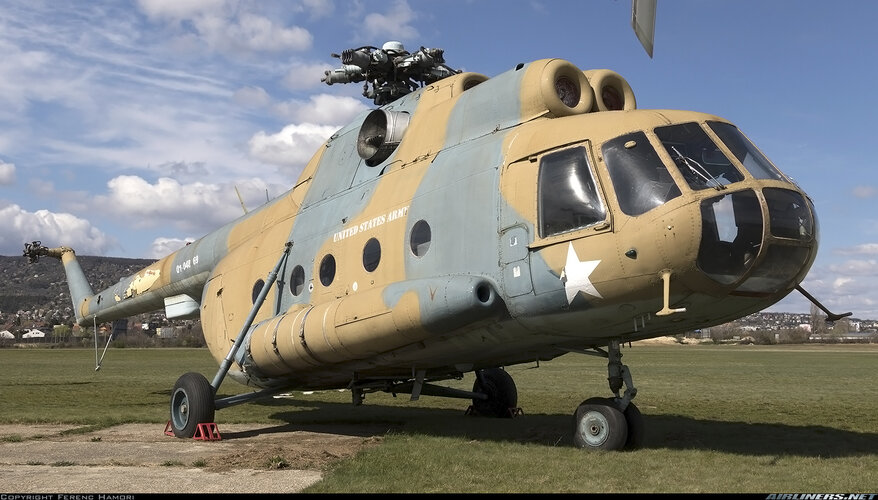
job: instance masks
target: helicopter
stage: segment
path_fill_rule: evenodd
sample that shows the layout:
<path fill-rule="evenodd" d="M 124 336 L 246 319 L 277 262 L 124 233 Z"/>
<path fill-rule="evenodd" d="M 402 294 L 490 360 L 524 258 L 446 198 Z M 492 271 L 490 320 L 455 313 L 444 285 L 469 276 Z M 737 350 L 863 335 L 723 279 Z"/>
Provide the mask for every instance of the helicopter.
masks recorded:
<path fill-rule="evenodd" d="M 588 451 L 641 448 L 646 433 L 631 369 L 622 362 L 622 344 L 722 324 L 764 309 L 797 289 L 835 320 L 850 314 L 832 314 L 800 286 L 819 249 L 819 224 L 812 200 L 729 120 L 697 111 L 638 109 L 633 89 L 622 75 L 610 69 L 583 70 L 565 59 L 543 59 L 522 63 L 494 77 L 456 70 L 445 63 L 443 50 L 423 47 L 410 53 L 396 40 L 379 47 L 364 46 L 333 54 L 343 65 L 323 74 L 325 84 L 361 83 L 375 106 L 336 132 L 317 150 L 289 191 L 95 294 L 70 247 L 25 243 L 26 258 L 57 257 L 64 266 L 78 324 L 89 325 L 162 309 L 168 319 L 200 318 L 207 346 L 220 367 L 212 380 L 195 371 L 180 376 L 171 392 L 169 429 L 175 437 L 190 438 L 221 409 L 293 390 L 348 389 L 356 406 L 372 392 L 471 399 L 470 413 L 503 419 L 518 415 L 518 392 L 505 366 L 550 360 L 572 352 L 605 357 L 611 396 L 586 398 L 573 412 L 573 444 Z M 217 391 L 226 377 L 254 390 L 217 399 Z M 471 392 L 439 385 L 475 373 Z M 638 37 L 652 56 L 651 30 Z"/>

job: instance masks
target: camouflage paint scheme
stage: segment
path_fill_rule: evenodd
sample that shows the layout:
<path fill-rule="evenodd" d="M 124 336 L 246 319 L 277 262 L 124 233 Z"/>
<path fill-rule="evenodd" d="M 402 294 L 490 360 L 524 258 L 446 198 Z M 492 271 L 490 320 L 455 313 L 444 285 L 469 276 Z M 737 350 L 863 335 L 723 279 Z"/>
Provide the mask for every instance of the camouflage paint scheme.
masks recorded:
<path fill-rule="evenodd" d="M 688 190 L 678 171 L 669 168 L 683 194 L 639 216 L 628 216 L 621 209 L 601 152 L 603 142 L 633 131 L 646 131 L 654 145 L 662 145 L 650 130 L 673 123 L 728 122 L 716 116 L 687 111 L 637 110 L 633 92 L 623 78 L 609 69 L 583 72 L 565 60 L 547 59 L 525 64 L 493 78 L 464 72 L 429 85 L 381 108 L 389 113 L 408 113 L 410 121 L 399 144 L 386 159 L 371 167 L 357 154 L 358 137 L 367 112 L 336 133 L 315 153 L 291 191 L 95 295 L 90 291 L 69 249 L 59 253 L 66 266 L 79 323 L 86 325 L 165 307 L 165 298 L 184 298 L 200 316 L 209 348 L 219 363 L 230 351 L 266 275 L 281 260 L 280 272 L 235 358 L 230 375 L 242 384 L 306 389 L 347 387 L 353 380 L 410 380 L 416 371 L 425 371 L 427 381 L 453 378 L 471 370 L 553 358 L 573 350 L 676 333 L 723 323 L 765 308 L 790 292 L 803 278 L 816 255 L 817 233 L 794 243 L 810 252 L 799 270 L 772 293 L 740 293 L 735 286 L 710 279 L 696 266 L 702 234 L 702 199 L 718 196 L 716 189 Z M 547 237 L 539 236 L 538 173 L 541 158 L 555 151 L 582 146 L 607 214 L 599 223 Z M 762 208 L 763 242 L 773 241 L 763 188 L 780 188 L 806 195 L 787 179 L 756 179 L 735 159 L 745 178 L 723 192 L 754 191 Z M 579 83 L 582 92 L 575 106 L 564 105 L 554 90 L 559 75 Z M 429 247 L 412 250 L 412 229 L 421 220 L 430 225 Z M 364 267 L 364 247 L 373 238 L 380 244 L 380 260 L 372 272 Z M 605 87 L 612 87 L 624 100 L 623 110 L 606 111 Z M 321 283 L 321 262 L 330 254 L 336 263 L 331 282 Z M 578 288 L 567 289 L 573 268 L 579 269 Z M 293 282 L 295 267 L 301 266 L 305 282 Z M 657 147 L 663 163 L 673 166 L 674 160 Z M 289 257 L 281 261 L 286 243 L 293 242 Z M 686 311 L 656 315 L 669 306 Z M 766 258 L 760 251 L 755 268 Z"/>

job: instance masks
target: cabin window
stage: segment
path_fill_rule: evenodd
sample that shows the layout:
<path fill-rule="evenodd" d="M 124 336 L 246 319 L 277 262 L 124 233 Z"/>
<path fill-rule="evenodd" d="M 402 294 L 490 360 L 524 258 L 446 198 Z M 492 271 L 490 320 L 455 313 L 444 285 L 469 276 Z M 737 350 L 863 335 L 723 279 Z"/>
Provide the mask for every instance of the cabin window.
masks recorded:
<path fill-rule="evenodd" d="M 303 267 L 300 265 L 296 265 L 291 273 L 289 285 L 291 293 L 295 296 L 300 295 L 304 289 L 305 275 Z"/>
<path fill-rule="evenodd" d="M 254 284 L 252 291 L 252 303 L 255 303 L 259 295 L 263 288 L 265 283 L 263 279 L 258 279 Z"/>
<path fill-rule="evenodd" d="M 612 181 L 622 213 L 632 216 L 637 216 L 647 212 L 681 195 L 681 191 L 675 183 L 668 170 L 643 132 L 634 132 L 613 139 L 605 143 L 602 148 L 603 157 Z"/>
<path fill-rule="evenodd" d="M 539 197 L 540 235 L 545 237 L 593 225 L 606 219 L 606 210 L 602 200 L 598 195 L 593 175 L 587 160 L 585 148 L 581 146 L 548 154 L 542 157 L 540 162 L 538 183 Z"/>
<path fill-rule="evenodd" d="M 379 241 L 375 238 L 370 238 L 364 247 L 363 252 L 363 265 L 367 272 L 371 272 L 375 270 L 380 262 L 381 250 Z"/>
<path fill-rule="evenodd" d="M 321 261 L 319 269 L 319 276 L 321 283 L 325 286 L 329 286 L 333 282 L 336 271 L 336 263 L 333 255 L 327 254 Z"/>
<path fill-rule="evenodd" d="M 417 257 L 423 257 L 427 252 L 431 243 L 431 229 L 428 223 L 423 220 L 418 220 L 412 228 L 410 236 L 410 247 L 413 254 Z"/>
<path fill-rule="evenodd" d="M 754 178 L 759 179 L 767 179 L 785 181 L 784 177 L 758 149 L 733 125 L 719 122 L 706 122 L 710 127 Z"/>
<path fill-rule="evenodd" d="M 656 128 L 655 132 L 684 178 L 692 190 L 699 190 L 712 188 L 719 190 L 724 186 L 744 179 L 743 175 L 735 168 L 726 156 L 709 137 L 698 123 L 687 123 Z"/>

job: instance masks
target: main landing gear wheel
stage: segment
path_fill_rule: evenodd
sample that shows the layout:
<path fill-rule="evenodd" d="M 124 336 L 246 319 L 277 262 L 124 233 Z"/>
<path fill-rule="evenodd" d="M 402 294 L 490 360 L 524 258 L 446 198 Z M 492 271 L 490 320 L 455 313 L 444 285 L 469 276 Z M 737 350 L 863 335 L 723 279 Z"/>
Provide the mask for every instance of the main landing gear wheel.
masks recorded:
<path fill-rule="evenodd" d="M 214 396 L 213 388 L 204 376 L 199 373 L 190 372 L 183 375 L 176 382 L 172 393 L 170 409 L 172 430 L 175 436 L 189 438 L 194 437 L 198 424 L 213 422 L 215 413 Z"/>
<path fill-rule="evenodd" d="M 477 371 L 472 392 L 486 394 L 488 399 L 472 398 L 472 410 L 477 414 L 487 416 L 509 418 L 513 417 L 513 411 L 517 406 L 517 390 L 513 379 L 505 370 L 498 368 L 491 368 Z"/>

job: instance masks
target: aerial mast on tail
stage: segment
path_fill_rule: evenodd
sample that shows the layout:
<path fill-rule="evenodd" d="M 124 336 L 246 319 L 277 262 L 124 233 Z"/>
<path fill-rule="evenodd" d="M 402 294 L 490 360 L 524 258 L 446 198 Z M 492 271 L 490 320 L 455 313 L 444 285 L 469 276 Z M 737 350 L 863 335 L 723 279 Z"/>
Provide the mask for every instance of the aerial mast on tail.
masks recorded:
<path fill-rule="evenodd" d="M 341 59 L 342 67 L 325 71 L 325 76 L 320 80 L 329 85 L 336 83 L 353 83 L 365 81 L 363 95 L 379 106 L 389 103 L 421 87 L 461 72 L 446 66 L 443 55 L 444 50 L 422 47 L 412 54 L 406 51 L 402 43 L 397 41 L 388 41 L 380 48 L 368 46 L 344 50 L 341 55 L 333 53 L 332 57 Z"/>

